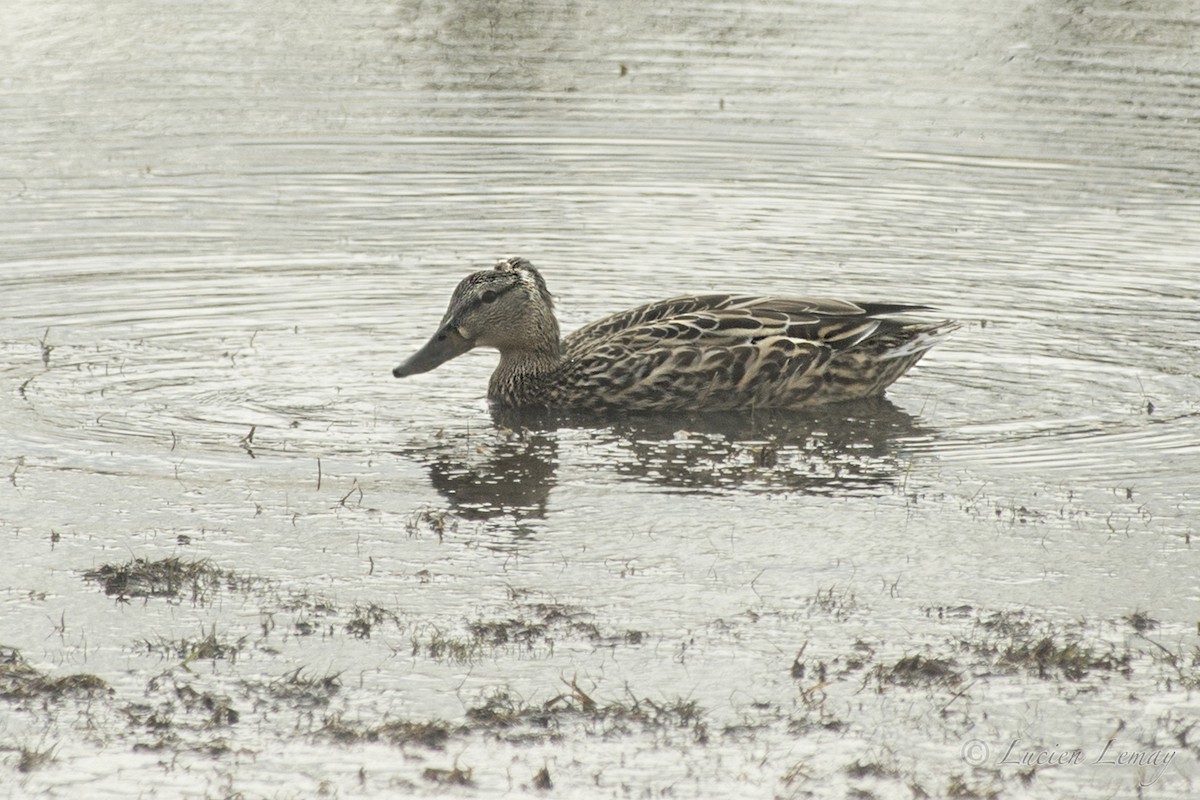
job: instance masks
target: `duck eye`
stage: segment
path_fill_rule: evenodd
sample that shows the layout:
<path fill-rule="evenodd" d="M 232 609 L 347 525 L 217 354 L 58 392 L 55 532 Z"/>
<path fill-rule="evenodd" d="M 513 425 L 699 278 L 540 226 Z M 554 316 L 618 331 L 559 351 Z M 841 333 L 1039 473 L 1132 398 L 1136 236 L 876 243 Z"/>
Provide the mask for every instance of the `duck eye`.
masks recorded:
<path fill-rule="evenodd" d="M 486 290 L 481 296 L 482 301 L 485 303 L 491 303 L 496 300 L 498 295 L 495 291 L 491 290 Z"/>

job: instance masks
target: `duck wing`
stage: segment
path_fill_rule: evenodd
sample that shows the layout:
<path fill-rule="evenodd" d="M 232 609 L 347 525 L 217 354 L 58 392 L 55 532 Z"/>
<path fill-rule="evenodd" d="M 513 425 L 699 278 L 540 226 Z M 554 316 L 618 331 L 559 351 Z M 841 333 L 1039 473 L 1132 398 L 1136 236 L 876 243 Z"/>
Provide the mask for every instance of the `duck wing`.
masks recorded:
<path fill-rule="evenodd" d="M 884 321 L 878 317 L 900 313 L 927 310 L 925 306 L 900 304 L 860 303 L 824 298 L 787 298 L 712 294 L 678 297 L 645 305 L 598 320 L 572 333 L 563 342 L 568 355 L 581 353 L 615 339 L 631 342 L 641 340 L 647 345 L 677 340 L 701 346 L 725 346 L 742 343 L 753 343 L 769 336 L 785 336 L 793 340 L 824 343 L 836 348 L 850 347 L 873 334 Z"/>
<path fill-rule="evenodd" d="M 880 316 L 917 310 L 922 306 L 890 304 L 864 304 L 821 298 L 780 298 L 731 295 L 699 295 L 662 300 L 605 318 L 574 332 L 564 342 L 566 370 L 559 380 L 564 390 L 597 398 L 597 404 L 650 409 L 729 408 L 802 405 L 819 387 L 820 372 L 836 352 L 852 348 L 882 332 L 902 329 L 905 323 Z"/>

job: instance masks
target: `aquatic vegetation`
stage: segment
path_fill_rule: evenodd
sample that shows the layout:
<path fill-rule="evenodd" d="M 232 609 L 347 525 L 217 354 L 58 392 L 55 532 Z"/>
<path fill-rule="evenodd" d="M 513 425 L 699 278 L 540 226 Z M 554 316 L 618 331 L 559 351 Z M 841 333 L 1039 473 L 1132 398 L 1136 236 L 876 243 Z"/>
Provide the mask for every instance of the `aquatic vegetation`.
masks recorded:
<path fill-rule="evenodd" d="M 398 625 L 399 621 L 398 616 L 393 612 L 375 604 L 371 603 L 366 605 L 355 604 L 350 613 L 350 618 L 344 625 L 344 630 L 356 639 L 370 639 L 375 627 L 386 622 L 391 622 Z"/>
<path fill-rule="evenodd" d="M 1112 643 L 1089 643 L 1083 640 L 1079 633 L 1060 629 L 1028 616 L 1020 611 L 999 611 L 980 616 L 975 623 L 979 635 L 962 640 L 961 645 L 964 649 L 989 658 L 995 667 L 1001 670 L 1021 669 L 1044 679 L 1061 676 L 1071 681 L 1080 681 L 1094 670 L 1113 671 L 1128 675 L 1133 654 L 1128 648 L 1120 650 Z"/>
<path fill-rule="evenodd" d="M 1001 795 L 1001 790 L 995 786 L 984 786 L 971 781 L 965 776 L 961 774 L 951 776 L 944 791 L 946 797 L 956 800 L 994 800 Z"/>
<path fill-rule="evenodd" d="M 219 635 L 215 624 L 206 632 L 202 630 L 198 638 L 186 637 L 171 639 L 160 637 L 153 641 L 143 640 L 143 646 L 147 652 L 157 653 L 164 657 L 181 659 L 181 666 L 187 669 L 192 662 L 198 661 L 235 660 L 246 645 L 248 637 L 244 635 L 234 638 Z"/>
<path fill-rule="evenodd" d="M 327 709 L 343 689 L 343 685 L 340 672 L 317 673 L 304 667 L 297 668 L 271 679 L 241 679 L 237 681 L 241 695 L 251 699 L 251 704 L 255 709 L 277 712 L 299 711 L 307 714 Z"/>
<path fill-rule="evenodd" d="M 450 786 L 473 787 L 472 769 L 463 770 L 455 766 L 449 769 L 428 767 L 423 770 L 422 777 L 429 782 L 443 786 Z"/>
<path fill-rule="evenodd" d="M 433 750 L 443 750 L 453 731 L 449 724 L 438 720 L 417 721 L 405 720 L 391 720 L 372 725 L 347 720 L 338 714 L 324 719 L 321 728 L 316 731 L 316 735 L 344 744 L 349 744 L 381 742 L 401 747 L 414 745 Z"/>
<path fill-rule="evenodd" d="M 585 617 L 592 616 L 578 607 L 565 604 L 517 601 L 512 607 L 516 614 L 495 618 L 484 618 L 467 621 L 463 633 L 445 630 L 437 626 L 418 624 L 411 627 L 410 642 L 411 654 L 454 663 L 473 663 L 486 656 L 494 657 L 507 653 L 552 657 L 556 640 L 585 640 L 597 646 L 642 645 L 647 637 L 644 632 L 629 630 L 618 633 L 605 632 Z M 519 592 L 509 597 L 524 597 L 526 592 Z"/>
<path fill-rule="evenodd" d="M 16 649 L 0 646 L 0 699 L 12 701 L 42 698 L 53 699 L 68 695 L 88 695 L 111 692 L 108 683 L 96 675 L 81 673 L 53 677 L 31 666 Z"/>
<path fill-rule="evenodd" d="M 853 591 L 848 588 L 838 590 L 836 586 L 831 586 L 826 589 L 817 591 L 808 601 L 808 606 L 811 611 L 827 614 L 837 621 L 844 621 L 850 618 L 859 608 Z"/>
<path fill-rule="evenodd" d="M 437 536 L 438 540 L 442 541 L 447 533 L 457 532 L 459 520 L 450 512 L 431 508 L 422 508 L 413 512 L 405 523 L 406 530 L 410 536 L 416 536 L 426 530 Z"/>
<path fill-rule="evenodd" d="M 532 784 L 533 788 L 543 791 L 547 791 L 553 788 L 553 783 L 547 766 L 544 766 L 535 773 L 532 779 Z"/>
<path fill-rule="evenodd" d="M 217 567 L 206 559 L 188 561 L 174 556 L 156 560 L 137 558 L 118 564 L 106 564 L 82 574 L 85 579 L 100 583 L 106 594 L 124 601 L 135 597 L 190 598 L 193 602 L 206 603 L 213 591 L 223 586 L 244 589 L 243 580 L 234 573 Z"/>
<path fill-rule="evenodd" d="M 924 685 L 954 685 L 959 683 L 962 679 L 953 660 L 914 654 L 902 658 L 890 665 L 879 665 L 870 673 L 870 677 L 878 683 L 881 692 L 884 684 L 909 687 Z"/>
<path fill-rule="evenodd" d="M 606 736 L 686 730 L 697 743 L 707 741 L 706 713 L 696 701 L 680 698 L 658 701 L 627 692 L 623 698 L 599 700 L 579 686 L 577 678 L 562 681 L 567 689 L 541 702 L 526 701 L 505 687 L 496 687 L 485 695 L 481 704 L 467 707 L 465 714 L 468 723 L 461 732 L 479 732 L 514 743 L 526 743 L 557 739 L 569 729 L 582 730 L 591 735 Z"/>
<path fill-rule="evenodd" d="M 42 749 L 24 746 L 18 748 L 19 757 L 16 767 L 19 773 L 30 773 L 47 765 L 54 761 L 54 756 L 57 746 L 52 745 Z"/>
<path fill-rule="evenodd" d="M 1159 627 L 1160 622 L 1144 612 L 1140 611 L 1135 611 L 1122 618 L 1138 633 L 1143 633 L 1148 631 L 1152 631 Z"/>

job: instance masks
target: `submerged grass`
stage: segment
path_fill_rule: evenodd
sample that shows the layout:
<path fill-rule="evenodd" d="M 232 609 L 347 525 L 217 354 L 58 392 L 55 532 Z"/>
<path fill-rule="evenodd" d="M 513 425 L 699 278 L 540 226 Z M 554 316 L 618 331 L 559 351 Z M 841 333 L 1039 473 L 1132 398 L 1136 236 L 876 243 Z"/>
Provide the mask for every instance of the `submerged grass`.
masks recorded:
<path fill-rule="evenodd" d="M 565 604 L 536 602 L 516 604 L 515 614 L 495 619 L 479 619 L 467 622 L 464 633 L 447 632 L 429 624 L 413 630 L 410 635 L 410 651 L 413 656 L 425 656 L 437 661 L 461 664 L 475 663 L 486 657 L 506 653 L 553 656 L 556 641 L 563 639 L 585 640 L 597 646 L 640 645 L 646 641 L 646 633 L 628 629 L 619 633 L 606 633 L 588 619 L 589 613 L 577 607 Z M 516 593 L 513 597 L 521 597 L 524 593 Z"/>
<path fill-rule="evenodd" d="M 1112 643 L 1100 642 L 1086 643 L 1079 632 L 1060 628 L 1031 618 L 1019 611 L 998 611 L 976 618 L 975 635 L 959 640 L 963 650 L 990 660 L 994 667 L 1002 671 L 1023 670 L 1045 680 L 1060 677 L 1077 683 L 1094 671 L 1115 672 L 1126 675 L 1130 673 L 1133 654 L 1127 646 L 1121 651 Z"/>
<path fill-rule="evenodd" d="M 430 508 L 422 508 L 412 513 L 405 523 L 406 531 L 410 537 L 416 537 L 425 531 L 431 532 L 438 538 L 439 542 L 443 541 L 447 533 L 457 533 L 459 520 L 456 516 L 447 511 Z"/>
<path fill-rule="evenodd" d="M 19 773 L 30 773 L 51 763 L 55 760 L 54 756 L 57 746 L 53 745 L 46 748 L 21 747 L 16 749 L 19 755 L 16 767 Z"/>
<path fill-rule="evenodd" d="M 280 699 L 293 699 L 310 700 L 319 698 L 327 702 L 328 698 L 338 693 L 342 686 L 341 673 L 329 673 L 319 676 L 304 675 L 303 668 L 297 669 L 267 684 L 267 688 L 271 695 Z"/>
<path fill-rule="evenodd" d="M 234 588 L 246 588 L 247 582 L 231 572 L 216 567 L 207 559 L 192 561 L 172 557 L 155 560 L 137 558 L 118 564 L 106 564 L 94 570 L 84 571 L 83 578 L 100 583 L 106 594 L 124 600 L 136 597 L 182 598 L 188 596 L 194 602 L 205 603 L 213 592 L 223 586 Z"/>
<path fill-rule="evenodd" d="M 308 673 L 302 666 L 271 680 L 256 680 L 250 679 L 238 681 L 243 694 L 251 699 L 256 707 L 272 711 L 291 711 L 314 712 L 328 707 L 332 701 L 343 689 L 340 671 L 321 674 Z"/>
<path fill-rule="evenodd" d="M 350 618 L 344 626 L 345 631 L 355 638 L 362 639 L 370 639 L 372 634 L 376 627 L 388 622 L 400 625 L 399 617 L 396 613 L 375 604 L 371 603 L 364 605 L 355 604 L 350 613 Z"/>
<path fill-rule="evenodd" d="M 415 657 L 423 655 L 436 661 L 460 664 L 470 664 L 481 660 L 485 652 L 485 647 L 478 639 L 471 637 L 457 637 L 445 634 L 436 629 L 425 636 L 415 634 L 410 638 L 411 654 Z"/>
<path fill-rule="evenodd" d="M 202 629 L 199 638 L 184 637 L 179 639 L 158 638 L 154 643 L 148 640 L 142 642 L 147 652 L 156 652 L 167 658 L 181 658 L 181 664 L 185 669 L 193 662 L 198 661 L 235 660 L 246 644 L 248 636 L 241 636 L 233 639 L 219 635 L 215 624 L 206 632 Z"/>
<path fill-rule="evenodd" d="M 885 684 L 910 687 L 917 686 L 956 685 L 961 682 L 961 674 L 955 669 L 956 665 L 953 660 L 915 654 L 903 657 L 890 666 L 878 665 L 868 674 L 868 678 L 875 680 L 881 692 Z"/>
<path fill-rule="evenodd" d="M 373 725 L 346 720 L 340 714 L 326 717 L 316 735 L 344 744 L 371 743 L 382 742 L 398 746 L 416 745 L 434 750 L 443 750 L 453 731 L 449 723 L 438 720 L 423 721 L 395 720 Z"/>
<path fill-rule="evenodd" d="M 475 729 L 500 738 L 522 738 L 532 740 L 557 740 L 560 717 L 554 706 L 558 703 L 558 697 L 541 704 L 529 704 L 517 697 L 508 688 L 497 688 L 488 693 L 481 704 L 466 709 L 466 719 Z M 525 729 L 523 735 L 518 737 L 505 737 L 501 735 L 515 728 Z"/>
<path fill-rule="evenodd" d="M 543 702 L 529 702 L 517 697 L 509 687 L 495 687 L 484 696 L 479 704 L 466 708 L 464 722 L 457 724 L 438 719 L 426 720 L 399 719 L 376 723 L 351 720 L 340 714 L 326 715 L 315 735 L 341 744 L 384 743 L 400 747 L 417 746 L 432 750 L 444 750 L 451 740 L 481 735 L 513 744 L 532 744 L 562 740 L 567 729 L 579 734 L 605 737 L 685 730 L 693 742 L 707 742 L 704 711 L 695 701 L 680 699 L 658 702 L 629 694 L 622 700 L 597 702 L 572 681 L 566 683 L 568 690 Z M 547 770 L 543 784 L 549 785 Z"/>
<path fill-rule="evenodd" d="M 659 702 L 627 692 L 625 699 L 601 702 L 591 697 L 574 679 L 564 682 L 568 690 L 540 703 L 530 703 L 516 696 L 507 688 L 495 689 L 483 698 L 483 702 L 466 710 L 468 725 L 463 730 L 480 732 L 509 742 L 555 741 L 561 738 L 563 729 L 572 724 L 582 725 L 589 733 L 603 736 L 687 730 L 696 742 L 703 743 L 708 740 L 705 712 L 695 701 L 679 698 Z"/>
<path fill-rule="evenodd" d="M 207 726 L 212 727 L 221 727 L 237 724 L 240 720 L 241 713 L 234 708 L 234 700 L 227 696 L 199 689 L 189 683 L 176 685 L 176 696 L 188 711 L 198 711 L 207 716 Z"/>
<path fill-rule="evenodd" d="M 242 713 L 238 706 L 253 700 L 241 695 L 233 696 L 205 685 L 209 682 L 184 670 L 171 670 L 149 680 L 144 701 L 126 704 L 121 711 L 137 736 L 139 748 L 158 750 L 188 750 L 211 753 L 221 751 L 227 747 L 221 737 L 241 721 Z M 149 734 L 149 740 L 142 738 L 142 734 Z"/>
<path fill-rule="evenodd" d="M 957 774 L 950 777 L 945 790 L 945 797 L 957 800 L 994 800 L 1000 796 L 1000 790 L 993 786 L 982 786 L 971 783 L 963 774 Z"/>
<path fill-rule="evenodd" d="M 423 770 L 423 779 L 442 786 L 450 786 L 473 787 L 472 769 L 463 770 L 455 766 L 449 769 L 444 769 L 429 767 Z"/>
<path fill-rule="evenodd" d="M 52 677 L 28 664 L 17 649 L 0 646 L 0 699 L 12 701 L 26 700 L 38 698 L 56 699 L 68 695 L 81 695 L 88 696 L 98 693 L 107 693 L 111 691 L 107 683 L 97 676 L 83 673 Z"/>

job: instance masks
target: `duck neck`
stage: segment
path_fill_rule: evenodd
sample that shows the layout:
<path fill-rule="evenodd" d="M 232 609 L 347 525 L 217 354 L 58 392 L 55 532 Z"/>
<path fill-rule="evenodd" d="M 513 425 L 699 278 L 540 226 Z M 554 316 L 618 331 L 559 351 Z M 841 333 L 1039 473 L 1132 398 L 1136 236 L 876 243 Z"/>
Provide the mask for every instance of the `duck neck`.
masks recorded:
<path fill-rule="evenodd" d="M 500 361 L 489 382 L 489 398 L 502 404 L 514 406 L 536 404 L 547 382 L 561 365 L 563 354 L 562 342 L 556 338 L 534 349 L 506 349 L 501 351 Z"/>

